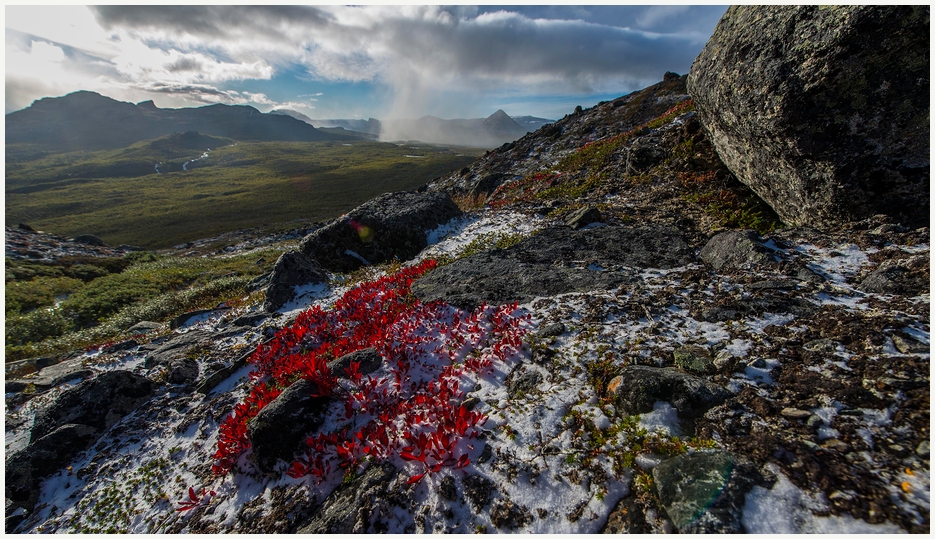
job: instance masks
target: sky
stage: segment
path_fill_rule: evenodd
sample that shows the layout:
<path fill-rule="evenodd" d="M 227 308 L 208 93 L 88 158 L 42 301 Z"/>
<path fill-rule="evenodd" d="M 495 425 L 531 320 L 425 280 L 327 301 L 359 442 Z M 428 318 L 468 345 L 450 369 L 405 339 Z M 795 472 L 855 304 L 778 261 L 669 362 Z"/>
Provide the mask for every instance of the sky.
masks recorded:
<path fill-rule="evenodd" d="M 382 6 L 70 6 L 5 6 L 5 113 L 25 108 L 37 99 L 88 89 L 124 102 L 154 101 L 159 108 L 193 107 L 216 103 L 251 105 L 264 112 L 286 107 L 316 119 L 417 118 L 428 114 L 444 118 L 486 117 L 501 108 L 512 116 L 528 115 L 557 120 L 579 105 L 589 107 L 661 81 L 665 72 L 687 73 L 727 6 L 656 5 L 652 6 Z"/>

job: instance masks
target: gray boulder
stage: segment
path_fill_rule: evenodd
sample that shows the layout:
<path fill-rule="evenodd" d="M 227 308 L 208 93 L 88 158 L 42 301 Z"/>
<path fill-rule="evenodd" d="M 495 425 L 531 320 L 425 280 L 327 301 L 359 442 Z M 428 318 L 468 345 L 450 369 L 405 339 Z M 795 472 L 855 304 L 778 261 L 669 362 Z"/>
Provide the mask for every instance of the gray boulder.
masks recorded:
<path fill-rule="evenodd" d="M 262 310 L 269 312 L 275 311 L 294 299 L 294 287 L 312 283 L 327 282 L 328 278 L 316 261 L 300 251 L 287 251 L 282 254 L 275 264 L 269 278 L 267 291 Z"/>
<path fill-rule="evenodd" d="M 866 277 L 860 283 L 857 288 L 862 291 L 871 293 L 916 295 L 929 292 L 930 282 L 930 264 L 929 255 L 916 255 L 901 259 L 890 259 L 883 262 Z"/>
<path fill-rule="evenodd" d="M 280 460 L 291 461 L 304 446 L 304 440 L 323 423 L 325 410 L 330 402 L 330 397 L 316 396 L 319 390 L 315 383 L 301 378 L 292 384 L 257 414 L 248 424 L 247 430 L 258 469 L 265 473 L 270 474 L 274 472 L 276 463 Z"/>
<path fill-rule="evenodd" d="M 763 479 L 752 463 L 737 455 L 724 452 L 697 452 L 692 454 L 684 454 L 664 461 L 653 469 L 653 476 L 660 503 L 680 533 L 745 533 L 741 521 L 746 493 Z"/>
<path fill-rule="evenodd" d="M 566 227 L 549 228 L 508 248 L 485 251 L 459 260 L 435 270 L 413 283 L 412 292 L 423 301 L 442 300 L 470 310 L 483 302 L 494 303 L 524 302 L 538 297 L 578 291 L 588 291 L 613 288 L 637 278 L 634 271 L 626 268 L 672 268 L 692 262 L 691 250 L 674 228 L 662 226 L 630 227 L 607 226 L 586 230 L 573 230 Z"/>
<path fill-rule="evenodd" d="M 78 454 L 92 446 L 101 435 L 101 430 L 91 426 L 78 424 L 66 424 L 37 439 L 25 448 L 9 456 L 5 466 L 5 496 L 21 507 L 31 509 L 38 500 L 41 481 L 69 464 Z"/>
<path fill-rule="evenodd" d="M 728 390 L 703 378 L 682 372 L 675 368 L 662 368 L 634 365 L 623 367 L 621 374 L 613 379 L 608 385 L 608 394 L 614 398 L 616 406 L 625 414 L 638 414 L 652 411 L 657 400 L 671 403 L 681 418 L 696 418 L 702 416 L 709 409 L 724 402 L 732 395 Z"/>
<path fill-rule="evenodd" d="M 128 371 L 119 370 L 104 373 L 93 379 L 83 382 L 64 392 L 47 408 L 38 413 L 31 431 L 30 444 L 66 424 L 77 424 L 89 426 L 102 432 L 133 411 L 154 394 L 154 384 L 144 377 Z"/>
<path fill-rule="evenodd" d="M 308 521 L 298 527 L 296 533 L 303 534 L 318 533 L 341 534 L 373 532 L 370 516 L 374 505 L 385 499 L 393 481 L 397 478 L 398 470 L 389 463 L 377 464 L 372 465 L 362 474 L 349 483 L 345 483 L 336 488 L 325 500 L 320 507 Z"/>
<path fill-rule="evenodd" d="M 743 231 L 728 231 L 717 234 L 709 240 L 699 253 L 699 257 L 716 271 L 734 269 L 748 269 L 752 267 L 771 263 L 773 260 L 768 251 L 759 241 L 759 236 L 751 230 Z"/>
<path fill-rule="evenodd" d="M 603 218 L 598 208 L 593 206 L 585 206 L 569 214 L 564 220 L 564 224 L 574 229 L 578 229 L 593 223 L 602 222 Z"/>
<path fill-rule="evenodd" d="M 738 179 L 752 188 L 787 224 L 823 227 L 876 214 L 887 214 L 907 224 L 926 224 L 929 220 L 929 47 L 929 6 L 859 6 L 735 6 L 728 9 L 692 67 L 687 83 L 697 111 L 720 157 Z"/>
<path fill-rule="evenodd" d="M 384 194 L 369 201 L 309 235 L 301 242 L 299 251 L 318 262 L 323 269 L 335 272 L 348 272 L 367 264 L 376 264 L 397 258 L 401 260 L 411 259 L 427 246 L 426 232 L 463 214 L 447 194 L 435 192 L 398 192 Z"/>

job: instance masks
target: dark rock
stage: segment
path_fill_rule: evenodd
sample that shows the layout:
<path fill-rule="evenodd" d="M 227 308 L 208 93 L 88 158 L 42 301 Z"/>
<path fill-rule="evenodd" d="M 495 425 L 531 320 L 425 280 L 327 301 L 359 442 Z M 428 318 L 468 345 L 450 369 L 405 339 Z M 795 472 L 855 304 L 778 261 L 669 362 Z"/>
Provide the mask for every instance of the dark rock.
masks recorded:
<path fill-rule="evenodd" d="M 606 226 L 577 231 L 564 227 L 549 228 L 506 249 L 494 249 L 463 258 L 433 271 L 413 283 L 412 290 L 415 296 L 426 302 L 440 299 L 463 308 L 472 309 L 483 302 L 499 304 L 516 301 L 523 302 L 539 297 L 571 292 L 610 289 L 637 278 L 634 272 L 622 269 L 618 270 L 599 271 L 579 266 L 594 264 L 607 268 L 622 266 L 630 268 L 673 268 L 692 261 L 691 251 L 675 228 L 660 226 L 634 227 Z"/>
<path fill-rule="evenodd" d="M 469 475 L 462 480 L 464 493 L 476 514 L 489 504 L 496 491 L 496 485 L 491 481 L 484 477 L 476 475 Z"/>
<path fill-rule="evenodd" d="M 929 255 L 915 255 L 908 258 L 887 260 L 881 263 L 877 268 L 861 281 L 857 287 L 860 291 L 883 294 L 893 294 L 916 295 L 928 293 L 930 284 L 930 266 Z"/>
<path fill-rule="evenodd" d="M 62 424 L 31 442 L 27 447 L 8 457 L 5 469 L 5 496 L 26 509 L 32 509 L 38 499 L 41 480 L 53 474 L 70 463 L 78 454 L 92 446 L 102 433 L 101 429 L 89 425 L 68 423 Z"/>
<path fill-rule="evenodd" d="M 118 370 L 104 373 L 93 379 L 83 382 L 64 392 L 47 408 L 38 413 L 31 432 L 31 442 L 45 436 L 63 425 L 74 424 L 86 425 L 103 432 L 152 396 L 154 391 L 154 384 L 146 378 L 127 371 Z"/>
<path fill-rule="evenodd" d="M 454 479 L 452 476 L 446 476 L 440 481 L 439 493 L 444 500 L 455 501 L 457 498 L 457 492 Z"/>
<path fill-rule="evenodd" d="M 759 238 L 755 231 L 727 231 L 716 235 L 709 240 L 699 253 L 699 257 L 716 271 L 724 269 L 748 269 L 752 267 L 767 264 L 773 261 L 767 249 L 759 242 Z"/>
<path fill-rule="evenodd" d="M 682 533 L 745 533 L 741 521 L 746 493 L 754 486 L 764 481 L 753 465 L 739 456 L 724 452 L 696 452 L 692 454 L 684 454 L 664 461 L 653 469 L 653 476 L 660 502 L 675 527 Z"/>
<path fill-rule="evenodd" d="M 644 508 L 638 503 L 635 495 L 631 494 L 621 500 L 609 515 L 604 528 L 600 533 L 609 534 L 643 534 L 651 532 L 646 523 Z"/>
<path fill-rule="evenodd" d="M 247 315 L 243 315 L 231 321 L 231 325 L 238 327 L 255 327 L 260 324 L 270 316 L 265 313 L 258 313 L 260 314 Z"/>
<path fill-rule="evenodd" d="M 511 374 L 506 381 L 508 393 L 511 398 L 516 398 L 521 394 L 525 394 L 536 390 L 537 386 L 543 382 L 543 376 L 539 371 L 530 367 L 521 365 L 515 370 Z"/>
<path fill-rule="evenodd" d="M 483 194 L 488 196 L 492 193 L 506 180 L 511 177 L 508 175 L 495 173 L 493 174 L 489 174 L 480 179 L 471 190 L 470 194 L 473 198 Z"/>
<path fill-rule="evenodd" d="M 217 311 L 219 309 L 199 309 L 182 314 L 170 321 L 170 329 L 175 330 L 183 326 L 192 319 L 199 316 Z"/>
<path fill-rule="evenodd" d="M 666 150 L 662 145 L 659 137 L 643 136 L 636 139 L 631 145 L 627 154 L 626 171 L 628 174 L 639 173 L 647 170 L 661 163 L 666 157 Z"/>
<path fill-rule="evenodd" d="M 634 365 L 623 367 L 621 374 L 613 379 L 608 385 L 608 393 L 615 398 L 615 403 L 622 413 L 631 414 L 647 413 L 653 410 L 656 401 L 670 402 L 682 418 L 696 418 L 712 407 L 722 403 L 732 395 L 729 391 L 718 385 L 696 376 L 684 373 L 674 368 L 662 368 Z"/>
<path fill-rule="evenodd" d="M 366 375 L 374 372 L 379 369 L 383 362 L 383 358 L 376 349 L 371 347 L 353 352 L 345 355 L 328 363 L 329 369 L 332 375 L 341 378 L 346 378 L 346 371 L 352 362 L 359 362 L 359 370 L 362 375 Z"/>
<path fill-rule="evenodd" d="M 680 77 L 680 75 L 676 73 L 667 71 L 664 75 L 663 80 L 663 82 L 668 83 L 675 82 L 676 80 L 677 82 Z"/>
<path fill-rule="evenodd" d="M 109 354 L 130 350 L 138 347 L 140 343 L 132 339 L 122 341 L 103 347 L 101 350 L 102 353 Z"/>
<path fill-rule="evenodd" d="M 294 299 L 295 295 L 294 287 L 312 283 L 327 282 L 327 276 L 317 262 L 305 254 L 299 251 L 287 251 L 281 255 L 275 264 L 271 273 L 265 299 L 263 305 L 263 309 L 268 312 L 275 311 Z"/>
<path fill-rule="evenodd" d="M 697 374 L 712 374 L 717 371 L 711 358 L 709 353 L 706 349 L 699 346 L 690 345 L 681 347 L 677 349 L 673 352 L 673 356 L 676 366 L 684 370 Z"/>
<path fill-rule="evenodd" d="M 24 223 L 19 223 L 17 226 L 19 229 L 30 232 L 36 232 L 36 230 L 29 225 Z"/>
<path fill-rule="evenodd" d="M 105 242 L 100 238 L 94 235 L 88 234 L 80 235 L 74 238 L 72 241 L 89 245 L 101 247 L 106 247 Z"/>
<path fill-rule="evenodd" d="M 809 316 L 818 311 L 818 306 L 802 298 L 767 297 L 751 297 L 740 301 L 730 301 L 721 306 L 702 309 L 700 315 L 701 319 L 710 322 L 716 322 L 728 320 L 737 320 L 745 315 L 752 316 L 760 316 L 765 313 L 787 313 L 800 317 Z"/>
<path fill-rule="evenodd" d="M 514 530 L 527 525 L 532 519 L 532 514 L 526 506 L 517 504 L 508 499 L 495 502 L 491 509 L 490 514 L 491 523 L 499 529 Z"/>
<path fill-rule="evenodd" d="M 391 484 L 399 472 L 394 466 L 388 463 L 372 465 L 362 474 L 349 483 L 345 483 L 336 488 L 325 500 L 321 506 L 307 522 L 299 526 L 295 533 L 302 534 L 319 533 L 338 534 L 361 533 L 371 532 L 370 511 L 374 504 L 385 498 Z"/>
<path fill-rule="evenodd" d="M 144 361 L 144 367 L 148 369 L 161 365 L 166 365 L 174 359 L 184 357 L 194 348 L 211 346 L 218 337 L 217 333 L 198 330 L 192 330 L 179 334 L 172 334 L 169 338 L 166 343 L 159 346 L 154 350 L 148 352 Z"/>
<path fill-rule="evenodd" d="M 144 334 L 161 329 L 162 324 L 154 322 L 142 321 L 128 328 L 129 335 L 139 335 Z"/>
<path fill-rule="evenodd" d="M 565 225 L 575 229 L 579 229 L 590 224 L 603 221 L 602 216 L 598 208 L 591 206 L 585 206 L 567 215 L 563 221 Z"/>
<path fill-rule="evenodd" d="M 291 385 L 259 412 L 248 424 L 247 430 L 258 469 L 267 474 L 274 472 L 278 460 L 291 461 L 296 453 L 303 448 L 306 437 L 322 424 L 330 397 L 318 396 L 319 390 L 317 384 L 308 380 L 300 379 Z"/>
<path fill-rule="evenodd" d="M 910 226 L 929 223 L 929 6 L 765 6 L 734 6 L 727 10 L 701 54 L 695 60 L 688 79 L 688 89 L 713 144 L 726 166 L 774 209 L 786 224 L 825 226 L 879 214 L 890 214 Z"/>
<path fill-rule="evenodd" d="M 410 192 L 386 193 L 369 201 L 306 237 L 300 245 L 300 252 L 317 261 L 327 271 L 344 272 L 352 271 L 366 264 L 376 264 L 397 258 L 402 261 L 412 258 L 427 246 L 426 232 L 463 214 L 447 194 L 435 192 L 418 193 Z"/>
<path fill-rule="evenodd" d="M 241 355 L 229 365 L 213 371 L 205 375 L 203 379 L 196 384 L 196 390 L 198 393 L 207 394 L 219 384 L 231 376 L 238 370 L 246 365 L 247 361 L 253 354 L 255 350 L 249 350 Z"/>
<path fill-rule="evenodd" d="M 489 461 L 493 456 L 493 452 L 492 448 L 490 444 L 484 443 L 484 447 L 480 455 L 477 460 L 478 463 L 484 463 Z"/>
<path fill-rule="evenodd" d="M 565 325 L 561 322 L 557 322 L 544 326 L 535 334 L 540 338 L 556 337 L 562 335 L 567 330 Z"/>
<path fill-rule="evenodd" d="M 181 357 L 170 361 L 168 365 L 168 376 L 167 381 L 171 384 L 181 384 L 188 385 L 192 384 L 197 380 L 199 373 L 199 364 L 195 359 L 187 357 Z"/>

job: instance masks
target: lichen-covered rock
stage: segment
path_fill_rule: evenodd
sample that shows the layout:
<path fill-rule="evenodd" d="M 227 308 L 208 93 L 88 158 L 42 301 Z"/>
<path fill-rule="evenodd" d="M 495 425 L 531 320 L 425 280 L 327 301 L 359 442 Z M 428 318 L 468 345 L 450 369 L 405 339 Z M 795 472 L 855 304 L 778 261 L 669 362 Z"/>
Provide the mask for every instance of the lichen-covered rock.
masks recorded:
<path fill-rule="evenodd" d="M 688 79 L 688 91 L 720 157 L 730 170 L 772 207 L 786 224 L 822 226 L 884 213 L 908 224 L 929 223 L 929 76 L 929 6 L 913 6 L 735 6 L 728 9 L 701 54 L 695 60 Z"/>
<path fill-rule="evenodd" d="M 83 382 L 64 392 L 46 409 L 37 414 L 31 433 L 30 444 L 62 426 L 68 424 L 77 424 L 90 426 L 101 432 L 109 428 L 153 395 L 155 387 L 153 383 L 144 377 L 125 370 L 118 370 L 104 373 L 93 379 Z"/>
<path fill-rule="evenodd" d="M 508 248 L 486 251 L 461 259 L 435 270 L 413 283 L 412 292 L 423 301 L 442 300 L 470 310 L 483 302 L 494 303 L 524 302 L 539 297 L 578 291 L 611 289 L 636 277 L 624 268 L 670 268 L 690 263 L 693 257 L 690 249 L 676 229 L 659 225 L 642 227 L 608 226 L 582 230 L 559 227 L 549 228 Z"/>
<path fill-rule="evenodd" d="M 885 260 L 877 268 L 861 281 L 857 288 L 865 292 L 888 294 L 899 294 L 916 295 L 928 292 L 930 283 L 930 261 L 928 255 L 916 255 L 906 258 Z"/>
<path fill-rule="evenodd" d="M 258 469 L 265 473 L 274 473 L 276 464 L 279 460 L 290 461 L 301 448 L 307 436 L 321 425 L 324 419 L 324 413 L 330 400 L 329 396 L 320 396 L 317 384 L 308 380 L 300 379 L 291 385 L 265 407 L 248 423 L 247 431 L 252 447 Z"/>
<path fill-rule="evenodd" d="M 327 271 L 345 272 L 354 270 L 366 264 L 376 264 L 397 258 L 402 261 L 412 258 L 427 246 L 426 232 L 463 214 L 447 194 L 435 192 L 399 192 L 383 194 L 367 202 L 309 235 L 302 242 L 299 249 L 302 253 L 315 260 Z"/>
<path fill-rule="evenodd" d="M 327 276 L 317 262 L 302 252 L 296 251 L 287 251 L 281 255 L 275 264 L 269 278 L 263 309 L 269 313 L 280 308 L 295 297 L 294 287 L 302 285 L 327 281 Z"/>
<path fill-rule="evenodd" d="M 724 452 L 698 452 L 691 454 L 684 454 L 664 461 L 653 469 L 653 476 L 660 503 L 680 533 L 741 533 L 745 531 L 741 522 L 746 493 L 755 485 L 763 480 L 753 465 L 741 457 Z"/>
<path fill-rule="evenodd" d="M 748 230 L 744 231 L 727 231 L 717 234 L 708 241 L 699 253 L 699 257 L 716 271 L 734 269 L 748 269 L 752 267 L 769 263 L 773 261 L 767 249 L 759 242 L 759 238 L 755 231 Z"/>
<path fill-rule="evenodd" d="M 705 348 L 698 346 L 691 345 L 680 347 L 673 351 L 673 358 L 676 366 L 684 370 L 697 374 L 712 374 L 717 370 L 710 356 L 710 354 Z"/>
<path fill-rule="evenodd" d="M 393 481 L 397 477 L 398 471 L 392 464 L 385 463 L 372 465 L 361 475 L 349 483 L 342 484 L 329 495 L 311 518 L 299 527 L 296 533 L 302 534 L 315 533 L 344 534 L 373 532 L 370 518 L 374 505 L 379 503 L 387 494 Z"/>
<path fill-rule="evenodd" d="M 662 368 L 634 365 L 622 368 L 621 374 L 613 379 L 608 385 L 608 393 L 615 399 L 615 403 L 622 412 L 628 414 L 646 413 L 652 411 L 656 401 L 670 402 L 681 418 L 696 418 L 701 416 L 709 409 L 723 402 L 732 395 L 728 390 L 703 378 L 682 372 L 674 368 Z"/>
<path fill-rule="evenodd" d="M 77 424 L 65 424 L 37 439 L 25 448 L 8 457 L 5 468 L 5 496 L 20 506 L 31 509 L 38 500 L 40 483 L 46 477 L 66 466 L 81 452 L 89 448 L 101 436 L 101 430 L 92 426 Z"/>

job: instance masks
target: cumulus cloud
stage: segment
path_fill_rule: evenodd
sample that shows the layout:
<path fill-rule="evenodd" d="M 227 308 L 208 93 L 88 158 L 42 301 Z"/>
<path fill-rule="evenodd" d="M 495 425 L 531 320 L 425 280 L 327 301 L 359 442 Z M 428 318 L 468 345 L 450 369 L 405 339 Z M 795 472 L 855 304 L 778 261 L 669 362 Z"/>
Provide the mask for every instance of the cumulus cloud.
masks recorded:
<path fill-rule="evenodd" d="M 682 6 L 622 7 L 543 6 L 528 8 L 397 6 L 102 6 L 90 8 L 97 27 L 91 34 L 98 36 L 96 50 L 110 51 L 105 60 L 119 73 L 118 83 L 150 91 L 169 91 L 177 96 L 190 87 L 192 100 L 236 98 L 222 87 L 233 81 L 270 80 L 279 73 L 301 71 L 314 82 L 370 83 L 388 89 L 394 105 L 390 115 L 431 114 L 452 106 L 452 95 L 461 103 L 481 96 L 532 93 L 551 95 L 631 91 L 660 80 L 665 70 L 687 71 L 723 10 Z"/>

